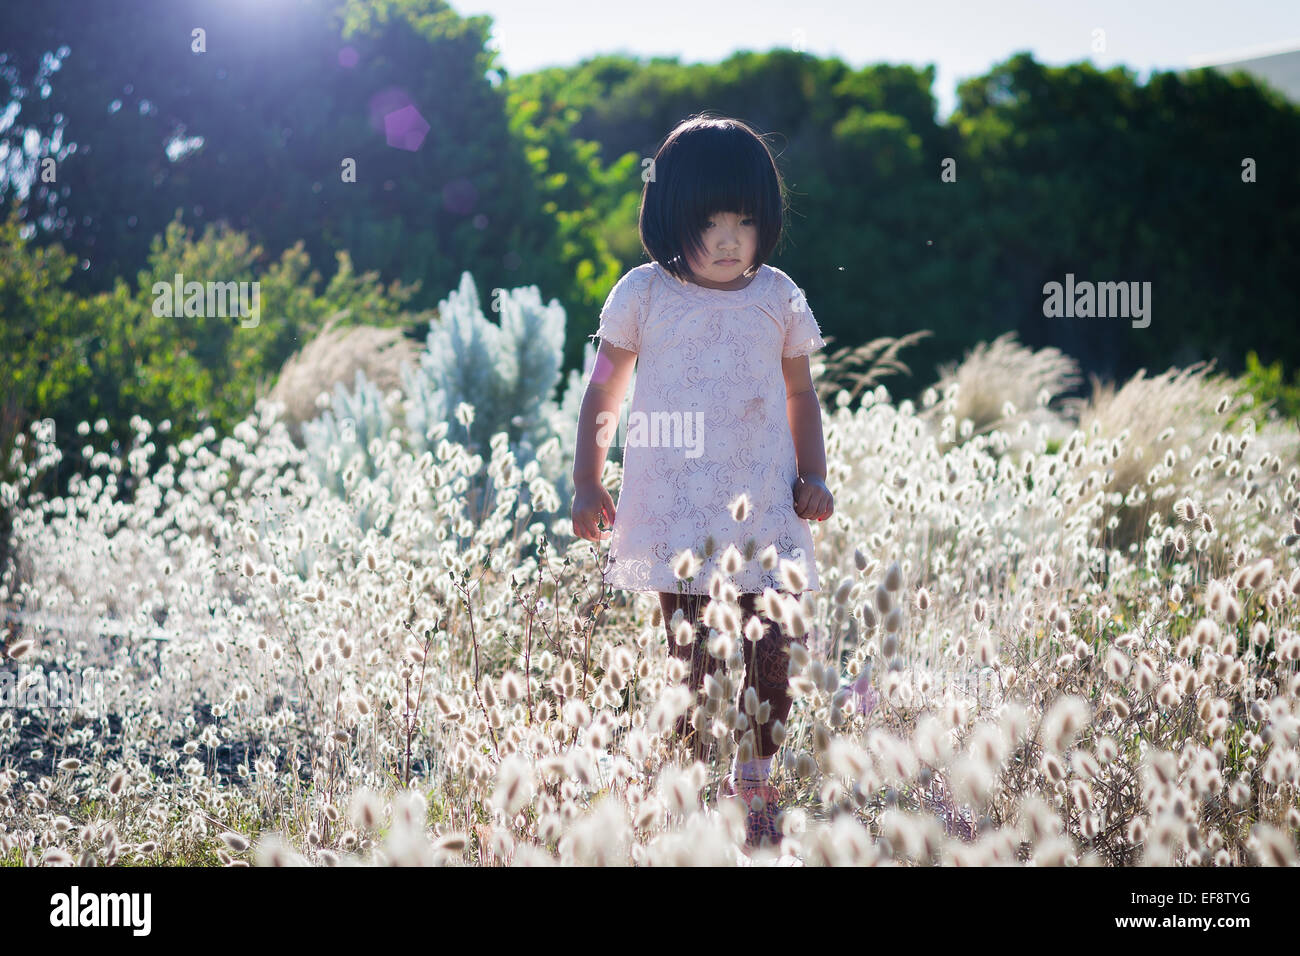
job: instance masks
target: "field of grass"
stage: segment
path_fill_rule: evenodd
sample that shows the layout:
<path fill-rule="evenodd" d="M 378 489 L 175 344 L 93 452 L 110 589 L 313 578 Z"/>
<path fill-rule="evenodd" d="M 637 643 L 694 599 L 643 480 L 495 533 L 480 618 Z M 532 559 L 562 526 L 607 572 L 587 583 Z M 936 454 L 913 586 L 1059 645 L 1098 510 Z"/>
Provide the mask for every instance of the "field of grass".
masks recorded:
<path fill-rule="evenodd" d="M 1151 865 L 1222 866 L 1296 863 L 1300 788 L 1300 434 L 1239 399 L 1233 382 L 1198 369 L 1140 378 L 1077 403 L 1056 403 L 1065 375 L 1044 357 L 1005 348 L 973 356 L 915 405 L 892 402 L 884 387 L 827 401 L 825 431 L 834 516 L 814 529 L 821 593 L 764 596 L 768 612 L 810 643 L 789 665 L 796 701 L 772 775 L 787 804 L 781 853 L 743 855 L 743 820 L 716 792 L 741 732 L 759 718 L 738 698 L 746 636 L 722 623 L 709 645 L 726 667 L 708 700 L 682 690 L 653 595 L 603 590 L 596 545 L 569 537 L 567 508 L 533 463 L 519 469 L 502 441 L 486 460 L 444 440 L 433 454 L 413 455 L 397 436 L 370 449 L 383 480 L 345 464 L 343 497 L 324 491 L 268 405 L 234 431 L 181 442 L 167 467 L 146 474 L 142 455 L 102 456 L 66 499 L 33 499 L 14 518 L 17 559 L 0 588 L 0 603 L 14 610 L 125 622 L 125 637 L 27 628 L 10 634 L 7 667 L 76 671 L 98 694 L 79 708 L 0 709 L 0 861 L 7 865 L 685 864 L 689 863 Z M 669 730 L 683 712 L 715 742 L 709 759 L 695 762 Z M 712 599 L 734 608 L 735 587 L 717 580 Z M 122 498 L 123 470 L 135 475 L 131 501 Z M 137 448 L 149 448 L 150 424 L 140 421 Z M 611 460 L 605 482 L 616 493 L 620 468 Z"/>

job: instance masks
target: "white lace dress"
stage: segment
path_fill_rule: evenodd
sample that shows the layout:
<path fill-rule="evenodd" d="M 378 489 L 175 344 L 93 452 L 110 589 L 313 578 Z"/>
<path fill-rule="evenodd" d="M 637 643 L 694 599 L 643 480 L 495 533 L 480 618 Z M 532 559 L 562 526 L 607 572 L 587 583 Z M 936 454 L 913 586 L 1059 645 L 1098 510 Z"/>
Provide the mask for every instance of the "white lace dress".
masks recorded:
<path fill-rule="evenodd" d="M 741 593 L 783 588 L 779 562 L 770 572 L 762 567 L 759 555 L 771 544 L 782 559 L 801 563 L 806 579 L 805 591 L 820 591 L 809 522 L 794 514 L 793 489 L 797 476 L 795 448 L 788 421 L 781 359 L 807 355 L 826 344 L 799 288 L 785 272 L 765 264 L 745 289 L 725 292 L 679 281 L 654 261 L 629 270 L 612 289 L 601 312 L 596 338 L 638 354 L 635 383 L 623 441 L 623 474 L 603 577 L 607 585 L 627 590 L 705 594 L 729 544 L 740 552 L 741 569 L 730 578 Z M 702 561 L 689 583 L 674 576 L 674 561 L 688 548 Z M 743 522 L 735 522 L 730 505 L 743 493 L 750 503 Z M 711 536 L 714 550 L 704 557 Z"/>

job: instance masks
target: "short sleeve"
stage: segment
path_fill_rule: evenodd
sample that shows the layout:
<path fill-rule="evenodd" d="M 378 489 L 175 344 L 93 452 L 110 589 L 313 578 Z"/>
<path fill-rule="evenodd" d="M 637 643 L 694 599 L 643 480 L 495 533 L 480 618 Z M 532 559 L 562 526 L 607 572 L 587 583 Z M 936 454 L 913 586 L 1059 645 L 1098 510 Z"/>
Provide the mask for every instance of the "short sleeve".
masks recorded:
<path fill-rule="evenodd" d="M 642 310 L 637 281 L 632 272 L 628 272 L 612 288 L 600 313 L 600 322 L 596 335 L 602 341 L 619 348 L 634 352 L 640 352 L 640 337 Z"/>
<path fill-rule="evenodd" d="M 789 295 L 783 306 L 783 315 L 785 323 L 785 335 L 782 354 L 783 359 L 793 358 L 809 354 L 825 346 L 818 325 L 802 291 L 791 282 L 788 287 Z"/>

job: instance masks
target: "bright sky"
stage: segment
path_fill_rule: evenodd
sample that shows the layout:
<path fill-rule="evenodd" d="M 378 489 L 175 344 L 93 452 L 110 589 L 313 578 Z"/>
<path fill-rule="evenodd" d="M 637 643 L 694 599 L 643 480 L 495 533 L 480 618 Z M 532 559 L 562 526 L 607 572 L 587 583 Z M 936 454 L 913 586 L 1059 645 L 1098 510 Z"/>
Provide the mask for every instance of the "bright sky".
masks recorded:
<path fill-rule="evenodd" d="M 620 51 L 639 56 L 678 56 L 683 63 L 716 63 L 737 50 L 764 51 L 783 46 L 838 58 L 855 67 L 878 62 L 937 65 L 935 90 L 941 120 L 954 109 L 957 82 L 979 74 L 1018 51 L 1030 50 L 1038 61 L 1056 66 L 1088 59 L 1101 69 L 1123 63 L 1145 80 L 1153 69 L 1183 69 L 1204 65 L 1203 59 L 1224 60 L 1300 47 L 1300 4 L 1292 0 L 1263 0 L 1242 5 L 1216 0 L 913 0 L 882 3 L 859 0 L 769 0 L 614 2 L 607 0 L 451 0 L 459 15 L 488 14 L 495 20 L 494 35 L 502 63 L 511 74 L 573 63 L 595 54 Z M 1105 52 L 1093 53 L 1094 29 L 1104 30 Z"/>

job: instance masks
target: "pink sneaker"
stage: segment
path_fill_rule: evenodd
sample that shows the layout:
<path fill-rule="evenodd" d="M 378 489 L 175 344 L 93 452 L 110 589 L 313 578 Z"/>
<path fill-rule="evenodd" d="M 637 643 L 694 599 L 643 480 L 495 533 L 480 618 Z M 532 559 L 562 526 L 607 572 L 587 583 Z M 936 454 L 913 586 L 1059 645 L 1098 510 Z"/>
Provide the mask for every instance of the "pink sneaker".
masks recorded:
<path fill-rule="evenodd" d="M 775 848 L 780 846 L 783 838 L 780 828 L 780 822 L 783 812 L 780 802 L 780 794 L 777 788 L 767 783 L 756 784 L 742 780 L 738 788 L 732 775 L 728 774 L 724 780 L 722 791 L 726 797 L 739 800 L 746 809 L 746 846 L 753 848 L 766 845 Z"/>

